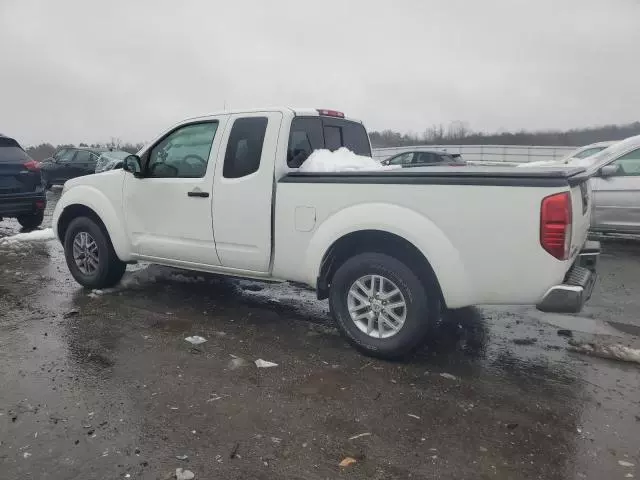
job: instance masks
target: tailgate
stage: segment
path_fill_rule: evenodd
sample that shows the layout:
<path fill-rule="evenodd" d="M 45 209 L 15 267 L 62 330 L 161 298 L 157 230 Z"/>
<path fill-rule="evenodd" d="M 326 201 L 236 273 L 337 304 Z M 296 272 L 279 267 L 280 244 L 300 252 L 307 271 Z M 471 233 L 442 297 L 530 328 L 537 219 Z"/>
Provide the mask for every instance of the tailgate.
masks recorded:
<path fill-rule="evenodd" d="M 573 222 L 572 220 L 571 259 L 575 258 L 583 247 L 587 239 L 588 233 L 590 227 L 591 213 L 591 204 L 592 198 L 591 185 L 587 176 L 579 183 L 571 185 L 572 209 Z"/>

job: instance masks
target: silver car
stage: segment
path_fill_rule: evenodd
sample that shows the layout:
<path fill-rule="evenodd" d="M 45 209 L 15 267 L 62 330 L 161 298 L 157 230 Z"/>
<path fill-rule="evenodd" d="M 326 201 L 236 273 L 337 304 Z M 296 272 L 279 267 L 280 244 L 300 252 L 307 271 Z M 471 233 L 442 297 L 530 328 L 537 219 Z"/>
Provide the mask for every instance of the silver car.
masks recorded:
<path fill-rule="evenodd" d="M 597 232 L 635 234 L 640 234 L 640 135 L 620 141 L 589 158 L 590 164 L 587 168 L 588 172 L 593 175 L 591 180 L 592 196 L 592 230 Z"/>

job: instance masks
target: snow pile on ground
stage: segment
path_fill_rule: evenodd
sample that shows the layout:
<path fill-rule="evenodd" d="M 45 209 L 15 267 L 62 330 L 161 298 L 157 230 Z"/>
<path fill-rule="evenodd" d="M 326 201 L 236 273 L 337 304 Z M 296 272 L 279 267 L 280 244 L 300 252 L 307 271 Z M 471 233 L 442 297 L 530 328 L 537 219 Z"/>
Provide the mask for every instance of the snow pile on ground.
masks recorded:
<path fill-rule="evenodd" d="M 370 157 L 358 155 L 343 147 L 333 152 L 325 149 L 315 150 L 302 165 L 299 169 L 300 172 L 332 172 L 363 171 L 388 170 L 399 168 L 395 166 L 383 166 L 375 160 Z"/>
<path fill-rule="evenodd" d="M 640 364 L 640 349 L 635 349 L 618 343 L 614 344 L 582 343 L 573 340 L 569 342 L 568 350 L 592 356 L 608 359 L 618 360 L 628 362 L 636 363 Z"/>
<path fill-rule="evenodd" d="M 8 237 L 0 238 L 0 245 L 12 245 L 17 243 L 47 241 L 55 239 L 55 236 L 52 228 L 47 228 L 40 230 L 34 230 L 30 232 L 21 233 Z"/>

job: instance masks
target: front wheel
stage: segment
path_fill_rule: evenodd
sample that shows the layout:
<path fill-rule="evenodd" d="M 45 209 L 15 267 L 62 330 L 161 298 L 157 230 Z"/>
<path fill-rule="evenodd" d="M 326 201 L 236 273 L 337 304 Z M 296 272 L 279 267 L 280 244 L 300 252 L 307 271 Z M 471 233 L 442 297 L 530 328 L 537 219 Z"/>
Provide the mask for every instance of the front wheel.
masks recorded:
<path fill-rule="evenodd" d="M 18 216 L 17 219 L 18 223 L 25 229 L 29 230 L 34 229 L 38 227 L 42 224 L 44 217 L 44 211 L 39 211 L 36 213 L 25 215 Z"/>
<path fill-rule="evenodd" d="M 93 219 L 86 217 L 78 217 L 72 221 L 66 232 L 64 242 L 65 260 L 72 275 L 78 283 L 85 287 L 94 289 L 111 287 L 119 282 L 125 271 L 127 265 L 117 257 L 108 234 Z"/>
<path fill-rule="evenodd" d="M 411 353 L 423 343 L 433 323 L 437 320 L 439 312 L 439 296 L 421 282 L 420 278 L 402 262 L 393 257 L 378 253 L 364 253 L 351 258 L 339 267 L 332 280 L 329 300 L 331 312 L 340 330 L 353 345 L 365 354 L 381 358 L 391 359 L 405 356 Z"/>

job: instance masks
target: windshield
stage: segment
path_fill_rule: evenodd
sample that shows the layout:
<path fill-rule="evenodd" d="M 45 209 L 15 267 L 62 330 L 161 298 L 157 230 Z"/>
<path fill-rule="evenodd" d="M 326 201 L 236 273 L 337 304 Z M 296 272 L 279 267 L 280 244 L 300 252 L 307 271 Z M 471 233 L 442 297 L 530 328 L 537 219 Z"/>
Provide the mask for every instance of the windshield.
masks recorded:
<path fill-rule="evenodd" d="M 596 169 L 605 164 L 609 161 L 622 155 L 640 146 L 640 136 L 634 136 L 616 143 L 606 148 L 589 158 L 589 162 L 588 166 L 592 169 Z"/>
<path fill-rule="evenodd" d="M 603 146 L 599 146 L 601 147 L 594 147 L 586 149 L 573 155 L 573 158 L 583 159 L 584 158 L 590 157 L 603 150 L 607 147 Z"/>

